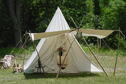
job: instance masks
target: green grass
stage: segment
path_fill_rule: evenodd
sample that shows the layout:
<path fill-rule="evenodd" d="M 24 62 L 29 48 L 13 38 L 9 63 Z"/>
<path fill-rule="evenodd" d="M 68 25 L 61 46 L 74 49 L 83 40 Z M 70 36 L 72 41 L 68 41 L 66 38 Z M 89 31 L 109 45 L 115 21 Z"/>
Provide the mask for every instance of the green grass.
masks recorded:
<path fill-rule="evenodd" d="M 4 55 L 8 54 L 12 54 L 18 56 L 27 54 L 31 54 L 34 50 L 32 45 L 31 47 L 25 48 L 0 48 L 0 58 L 4 57 Z"/>
<path fill-rule="evenodd" d="M 121 56 L 126 56 L 126 51 L 125 53 L 126 50 L 124 49 L 117 49 L 113 50 L 109 48 L 99 48 L 95 46 L 90 46 L 90 47 L 95 54 L 98 54 L 101 55 L 99 54 L 103 55 L 116 56 L 116 55 Z M 89 49 L 87 49 L 89 48 L 84 46 L 84 45 L 81 45 L 84 50 L 86 53 L 90 53 Z"/>
<path fill-rule="evenodd" d="M 126 64 L 124 64 L 126 60 L 126 54 L 125 50 L 113 50 L 105 48 L 98 48 L 95 46 L 90 46 L 90 47 L 95 54 L 97 58 L 101 64 L 107 72 L 112 72 L 113 73 L 115 65 L 116 57 L 117 56 L 118 56 L 117 63 L 117 71 L 120 72 L 124 72 L 126 69 Z M 86 47 L 82 45 L 82 47 L 84 50 L 88 55 L 89 60 L 93 61 L 91 62 L 95 64 L 100 68 L 99 64 L 97 62 L 94 57 L 90 52 L 88 48 L 89 47 Z"/>
<path fill-rule="evenodd" d="M 75 76 L 69 76 L 71 75 L 64 76 L 60 75 L 60 78 L 56 79 L 54 74 L 54 76 L 47 75 L 49 76 L 45 75 L 47 76 L 45 77 L 44 78 L 42 74 L 36 75 L 29 75 L 32 77 L 28 78 L 24 78 L 26 77 L 22 74 L 24 73 L 13 74 L 11 69 L 8 70 L 0 70 L 0 84 L 125 84 L 126 82 L 126 76 L 124 75 L 126 75 L 124 72 L 122 75 L 118 75 L 115 77 L 116 76 L 111 76 L 108 78 L 102 73 L 92 74 L 94 75 L 90 74 L 87 74 L 83 73 L 79 75 Z"/>
<path fill-rule="evenodd" d="M 94 52 L 96 53 L 97 57 L 107 72 L 109 76 L 109 78 L 106 77 L 104 73 L 82 73 L 74 75 L 69 75 L 71 74 L 65 75 L 67 74 L 61 74 L 58 79 L 55 78 L 56 74 L 44 74 L 46 75 L 40 74 L 34 74 L 26 75 L 26 76 L 22 73 L 12 73 L 12 69 L 8 69 L 2 70 L 1 68 L 0 73 L 0 84 L 126 84 L 126 63 L 125 65 L 126 57 L 126 53 L 124 51 L 120 50 L 112 51 L 105 49 L 99 49 L 91 47 Z M 25 57 L 29 57 L 26 55 L 31 54 L 32 50 L 33 52 L 33 47 L 29 47 L 31 48 L 23 49 L 15 49 L 14 54 L 16 54 L 18 59 L 16 60 L 22 62 L 22 59 L 19 58 L 25 55 L 27 56 Z M 116 76 L 113 76 L 113 71 L 115 60 L 115 56 L 113 56 L 117 54 L 117 52 L 121 52 L 119 54 L 117 66 Z M 90 54 L 90 53 L 87 47 L 82 46 L 85 51 L 89 56 L 89 59 L 98 66 L 98 65 L 94 58 Z M 5 54 L 7 51 L 9 55 L 9 53 L 12 49 L 7 48 L 9 49 L 3 48 L 5 49 L 0 49 L 0 54 L 1 56 Z"/>

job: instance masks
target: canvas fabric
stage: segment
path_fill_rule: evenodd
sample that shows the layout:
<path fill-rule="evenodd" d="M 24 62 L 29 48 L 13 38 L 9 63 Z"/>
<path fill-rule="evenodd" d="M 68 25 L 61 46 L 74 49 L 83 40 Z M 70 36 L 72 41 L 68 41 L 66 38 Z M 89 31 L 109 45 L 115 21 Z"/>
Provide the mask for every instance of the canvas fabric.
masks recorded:
<path fill-rule="evenodd" d="M 47 73 L 57 73 L 58 69 L 59 71 L 59 65 L 58 67 L 59 61 L 59 55 L 58 48 L 60 47 L 64 48 L 63 56 L 62 56 L 61 60 L 63 63 L 63 59 L 65 58 L 66 55 L 66 58 L 63 64 L 64 64 L 65 67 L 66 68 L 61 70 L 62 73 L 72 73 L 89 72 L 101 72 L 101 70 L 97 68 L 94 64 L 91 63 L 87 57 L 86 53 L 83 50 L 80 46 L 78 42 L 72 34 L 61 34 L 53 37 L 49 37 L 47 38 L 41 39 L 36 48 L 39 54 L 41 62 L 44 68 L 44 71 Z M 49 32 L 65 30 L 70 30 L 70 28 L 65 19 L 60 9 L 58 8 L 49 25 L 46 31 L 44 32 Z M 38 64 L 38 55 L 36 51 L 36 49 L 31 56 L 27 61 L 24 66 L 24 72 L 27 73 L 32 73 L 36 72 L 36 67 Z"/>
<path fill-rule="evenodd" d="M 81 29 L 78 31 L 82 32 L 82 35 L 85 36 L 92 36 L 102 39 L 108 36 L 114 32 L 114 30 L 101 30 L 87 29 Z"/>

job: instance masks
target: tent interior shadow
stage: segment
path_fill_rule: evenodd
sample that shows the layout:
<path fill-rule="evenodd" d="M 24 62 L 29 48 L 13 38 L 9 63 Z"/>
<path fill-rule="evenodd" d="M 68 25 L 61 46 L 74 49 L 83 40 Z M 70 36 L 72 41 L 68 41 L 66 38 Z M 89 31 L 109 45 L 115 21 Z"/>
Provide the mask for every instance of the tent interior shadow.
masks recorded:
<path fill-rule="evenodd" d="M 59 74 L 59 77 L 57 78 L 71 78 L 84 77 L 90 77 L 99 76 L 99 74 L 97 73 L 83 72 L 85 73 L 71 73 L 73 74 L 69 73 L 63 74 Z M 54 73 L 43 73 L 45 74 L 41 73 L 33 73 L 31 74 L 24 74 L 25 78 L 28 79 L 33 79 L 46 78 L 56 78 L 56 75 L 58 74 Z"/>

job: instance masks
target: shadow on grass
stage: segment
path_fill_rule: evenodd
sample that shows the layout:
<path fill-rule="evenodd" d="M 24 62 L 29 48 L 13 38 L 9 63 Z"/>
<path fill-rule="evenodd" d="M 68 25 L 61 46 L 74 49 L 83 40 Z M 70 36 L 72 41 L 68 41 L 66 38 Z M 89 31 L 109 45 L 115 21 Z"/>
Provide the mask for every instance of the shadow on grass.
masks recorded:
<path fill-rule="evenodd" d="M 76 73 L 72 74 L 67 74 L 69 73 L 65 74 L 66 73 L 62 74 L 59 74 L 59 78 L 71 78 L 84 77 L 88 77 L 99 76 L 99 74 L 87 72 L 83 73 L 78 73 L 74 74 Z M 52 73 L 44 73 L 46 74 L 39 73 L 36 73 L 32 74 L 24 74 L 26 79 L 31 79 L 44 78 L 56 78 L 56 75 L 58 74 L 54 73 L 56 74 Z"/>

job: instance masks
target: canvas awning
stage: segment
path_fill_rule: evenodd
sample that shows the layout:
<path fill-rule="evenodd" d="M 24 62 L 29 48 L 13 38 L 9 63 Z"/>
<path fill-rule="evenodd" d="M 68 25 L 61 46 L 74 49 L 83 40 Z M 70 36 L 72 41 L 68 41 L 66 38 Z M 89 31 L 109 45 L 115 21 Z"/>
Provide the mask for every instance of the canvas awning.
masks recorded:
<path fill-rule="evenodd" d="M 79 31 L 74 29 L 70 30 L 66 30 L 60 31 L 51 32 L 37 33 L 29 33 L 30 36 L 33 41 L 36 40 L 43 38 L 45 38 L 57 35 L 66 33 L 70 33 L 74 31 L 77 32 L 82 32 L 82 35 L 85 36 L 89 36 L 98 37 L 96 38 L 102 39 L 108 36 L 115 31 L 113 30 L 102 30 L 88 29 L 79 29 Z M 75 33 L 74 32 L 74 34 L 75 34 Z"/>
<path fill-rule="evenodd" d="M 82 32 L 82 35 L 85 36 L 91 36 L 96 37 L 100 39 L 102 39 L 108 36 L 114 32 L 114 30 L 102 30 L 88 29 L 79 29 L 79 32 Z"/>
<path fill-rule="evenodd" d="M 64 31 L 60 31 L 50 32 L 38 33 L 29 33 L 29 35 L 33 41 L 36 40 L 43 38 L 45 38 L 57 35 L 67 33 L 69 33 L 75 30 L 62 30 Z"/>

